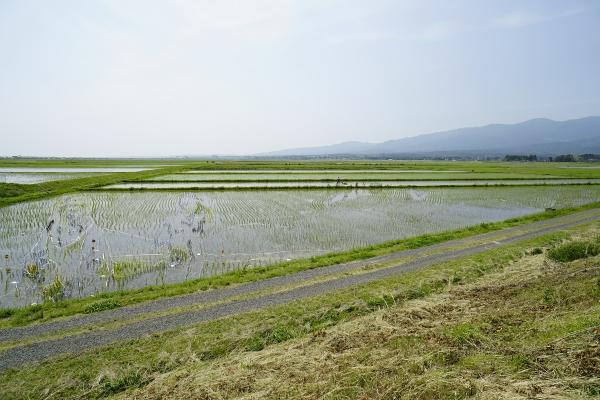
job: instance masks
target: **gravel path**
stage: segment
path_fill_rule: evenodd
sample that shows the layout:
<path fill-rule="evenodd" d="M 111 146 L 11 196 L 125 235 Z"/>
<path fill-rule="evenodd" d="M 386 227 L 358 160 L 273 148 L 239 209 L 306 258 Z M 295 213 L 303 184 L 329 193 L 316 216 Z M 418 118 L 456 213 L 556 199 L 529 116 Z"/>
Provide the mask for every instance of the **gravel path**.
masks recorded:
<path fill-rule="evenodd" d="M 425 255 L 415 260 L 357 275 L 343 277 L 300 287 L 277 293 L 263 295 L 254 298 L 209 306 L 202 309 L 146 319 L 112 329 L 86 332 L 81 334 L 24 345 L 0 352 L 0 370 L 43 359 L 63 353 L 77 353 L 121 340 L 137 338 L 147 335 L 244 312 L 251 311 L 333 291 L 354 285 L 367 283 L 401 273 L 463 257 L 483 252 L 503 245 L 526 239 L 533 238 L 588 222 L 600 220 L 599 210 L 590 210 L 574 214 L 440 244 L 396 253 L 367 260 L 304 271 L 294 274 L 246 284 L 235 287 L 158 300 L 135 307 L 130 307 L 37 326 L 8 329 L 0 331 L 4 338 L 27 335 L 31 335 L 93 323 L 112 320 L 199 302 L 221 300 L 235 296 L 329 274 L 342 272 L 361 267 L 368 263 L 386 261 L 439 249 L 453 247 L 463 244 L 474 243 L 469 247 L 458 249 L 450 249 L 442 253 Z M 475 242 L 494 238 L 498 240 L 481 244 Z M 498 236 L 507 236 L 499 240 Z"/>

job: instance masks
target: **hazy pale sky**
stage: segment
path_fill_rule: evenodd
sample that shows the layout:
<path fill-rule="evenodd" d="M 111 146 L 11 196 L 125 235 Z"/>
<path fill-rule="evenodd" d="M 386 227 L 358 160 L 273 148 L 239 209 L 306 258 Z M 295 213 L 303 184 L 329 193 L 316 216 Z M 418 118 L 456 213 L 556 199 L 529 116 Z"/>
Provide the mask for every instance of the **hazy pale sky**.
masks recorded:
<path fill-rule="evenodd" d="M 376 142 L 440 130 L 498 122 L 511 123 L 537 117 L 567 119 L 600 114 L 600 1 L 503 0 L 493 1 L 263 0 L 162 0 L 0 0 L 0 155 L 79 156 L 152 156 L 250 153 L 355 140 Z"/>

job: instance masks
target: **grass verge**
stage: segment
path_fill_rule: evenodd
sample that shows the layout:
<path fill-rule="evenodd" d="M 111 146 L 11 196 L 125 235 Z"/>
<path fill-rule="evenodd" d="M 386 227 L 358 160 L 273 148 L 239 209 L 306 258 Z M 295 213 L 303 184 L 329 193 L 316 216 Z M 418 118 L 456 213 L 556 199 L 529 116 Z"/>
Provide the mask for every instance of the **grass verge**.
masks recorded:
<path fill-rule="evenodd" d="M 550 181 L 546 183 L 522 184 L 512 183 L 458 184 L 439 185 L 441 184 L 421 185 L 365 185 L 361 186 L 357 185 L 339 186 L 330 185 L 312 186 L 301 185 L 295 186 L 236 186 L 232 185 L 228 186 L 203 186 L 169 187 L 167 182 L 164 187 L 137 187 L 133 186 L 127 187 L 95 187 L 88 189 L 91 191 L 114 192 L 131 192 L 135 191 L 162 192 L 203 191 L 259 191 L 304 190 L 340 190 L 363 189 L 373 190 L 400 189 L 420 189 L 443 188 L 476 188 L 505 187 L 530 187 L 565 186 L 596 186 L 599 184 L 590 182 L 576 183 L 565 183 L 557 184 Z M 153 184 L 158 183 L 157 182 L 140 182 Z"/>

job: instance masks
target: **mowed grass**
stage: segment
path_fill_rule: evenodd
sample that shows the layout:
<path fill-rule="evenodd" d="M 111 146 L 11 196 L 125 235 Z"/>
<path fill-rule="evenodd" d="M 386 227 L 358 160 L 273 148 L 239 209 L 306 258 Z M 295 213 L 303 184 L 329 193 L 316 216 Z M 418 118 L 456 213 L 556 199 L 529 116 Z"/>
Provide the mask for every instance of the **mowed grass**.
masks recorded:
<path fill-rule="evenodd" d="M 599 228 L 598 223 L 566 232 L 558 233 L 387 279 L 288 304 L 109 346 L 77 356 L 62 356 L 40 363 L 6 371 L 0 375 L 0 391 L 8 398 L 102 398 L 114 396 L 122 398 L 331 398 L 398 398 L 404 399 L 470 398 L 524 398 L 557 394 L 561 398 L 588 398 L 600 393 L 598 350 L 600 314 L 600 273 L 597 258 L 586 258 L 568 263 L 557 263 L 546 258 L 547 249 L 559 246 L 574 232 L 583 237 L 595 235 Z"/>
<path fill-rule="evenodd" d="M 19 326 L 47 321 L 51 319 L 102 310 L 108 300 L 117 307 L 135 304 L 160 298 L 225 287 L 285 275 L 309 269 L 359 260 L 409 249 L 414 249 L 447 241 L 512 227 L 598 207 L 600 203 L 593 203 L 586 206 L 549 211 L 494 223 L 486 223 L 462 229 L 434 234 L 428 234 L 406 239 L 390 241 L 376 245 L 285 262 L 260 267 L 244 268 L 227 273 L 178 283 L 159 286 L 153 285 L 138 289 L 117 291 L 100 293 L 92 297 L 47 302 L 23 308 L 10 308 L 0 309 L 0 327 Z"/>
<path fill-rule="evenodd" d="M 409 301 L 397 300 L 397 292 L 384 293 L 379 300 L 371 300 L 369 304 L 379 306 L 379 310 L 293 340 L 254 352 L 239 352 L 210 363 L 191 363 L 154 377 L 139 389 L 124 393 L 121 398 L 155 399 L 164 396 L 180 399 L 190 396 L 203 398 L 253 398 L 340 399 L 344 398 L 451 399 L 482 398 L 498 399 L 555 398 L 592 398 L 600 395 L 600 272 L 597 259 L 565 265 L 544 264 L 544 256 L 524 257 L 516 263 L 506 265 L 467 284 L 449 285 L 446 289 Z"/>
<path fill-rule="evenodd" d="M 585 399 L 600 396 L 600 269 L 596 258 L 568 264 L 549 264 L 542 255 L 524 257 L 490 269 L 483 268 L 481 277 L 445 285 L 443 289 L 416 295 L 410 301 L 395 291 L 383 292 L 380 297 L 366 299 L 366 307 L 380 309 L 303 336 L 254 351 L 236 352 L 212 362 L 187 363 L 168 372 L 158 374 L 138 388 L 126 390 L 119 398 L 156 399 L 166 396 L 176 399 L 195 397 L 211 399 L 230 398 L 343 399 L 349 398 L 390 399 L 463 399 L 471 398 L 504 399 L 554 398 Z"/>

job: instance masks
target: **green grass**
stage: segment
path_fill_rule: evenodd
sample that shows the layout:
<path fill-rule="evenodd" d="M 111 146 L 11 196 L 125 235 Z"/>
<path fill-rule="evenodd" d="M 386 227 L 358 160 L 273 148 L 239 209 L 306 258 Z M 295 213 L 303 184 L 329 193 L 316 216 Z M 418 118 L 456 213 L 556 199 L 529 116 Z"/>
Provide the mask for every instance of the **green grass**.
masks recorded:
<path fill-rule="evenodd" d="M 549 250 L 547 255 L 552 260 L 560 262 L 568 262 L 600 254 L 600 241 L 597 237 L 595 240 L 581 240 L 565 243 L 557 246 Z"/>
<path fill-rule="evenodd" d="M 113 299 L 107 299 L 92 303 L 86 306 L 84 310 L 84 313 L 88 314 L 111 309 L 118 308 L 123 305 L 117 301 Z"/>
<path fill-rule="evenodd" d="M 182 165 L 190 162 L 179 159 L 167 159 L 163 158 L 153 159 L 117 158 L 113 159 L 107 158 L 15 158 L 0 157 L 0 168 L 18 167 L 43 168 L 106 168 L 123 166 L 132 167 L 143 167 L 148 165 L 157 166 L 165 165 L 163 166 Z"/>
<path fill-rule="evenodd" d="M 553 270 L 551 274 L 541 277 L 525 269 L 516 281 L 515 274 L 503 279 L 485 277 L 500 273 L 511 264 L 518 263 L 533 247 L 547 247 L 566 237 L 568 233 L 563 232 L 364 285 L 255 312 L 238 315 L 194 326 L 98 349 L 78 356 L 62 356 L 36 364 L 6 371 L 0 375 L 0 391 L 10 398 L 36 398 L 50 394 L 59 398 L 99 398 L 119 394 L 129 397 L 134 389 L 146 390 L 146 386 L 156 380 L 155 390 L 172 390 L 170 397 L 200 396 L 199 388 L 207 384 L 226 398 L 241 395 L 240 390 L 254 391 L 254 385 L 244 386 L 247 380 L 275 389 L 281 398 L 301 397 L 299 389 L 310 391 L 312 399 L 337 388 L 356 397 L 375 398 L 378 390 L 391 389 L 411 393 L 416 399 L 438 398 L 434 395 L 451 390 L 457 399 L 466 398 L 479 390 L 473 381 L 478 374 L 523 379 L 536 375 L 522 370 L 539 363 L 536 352 L 557 337 L 571 337 L 574 332 L 587 329 L 600 317 L 600 309 L 593 304 L 596 288 L 587 275 L 565 280 L 568 270 Z M 566 293 L 577 294 L 548 310 L 536 299 L 546 286 L 555 286 L 562 281 Z M 281 353 L 281 358 L 272 358 L 268 367 L 253 366 L 253 354 L 264 360 Z M 415 298 L 432 305 L 414 309 L 410 300 Z M 378 329 L 382 321 L 396 325 L 394 329 Z M 445 293 L 452 298 L 436 303 L 436 296 Z M 299 365 L 303 366 L 292 377 L 287 370 Z M 309 360 L 312 349 L 320 356 L 318 361 Z M 460 276 L 460 286 L 451 282 L 454 276 Z M 467 300 L 476 302 L 471 309 L 464 305 Z M 540 310 L 553 318 L 538 318 Z M 408 317 L 412 318 L 413 323 L 403 322 Z M 347 352 L 349 361 L 341 361 Z M 481 281 L 481 286 L 469 287 Z M 529 330 L 536 323 L 537 330 Z M 278 376 L 286 379 L 278 383 Z"/>
<path fill-rule="evenodd" d="M 486 223 L 458 230 L 432 234 L 428 234 L 406 239 L 396 240 L 353 250 L 332 253 L 265 266 L 238 270 L 219 275 L 160 286 L 153 285 L 138 289 L 104 292 L 88 298 L 72 299 L 15 309 L 5 309 L 0 312 L 0 327 L 25 325 L 35 321 L 40 322 L 50 319 L 84 313 L 87 307 L 99 299 L 112 299 L 124 306 L 165 297 L 192 293 L 197 291 L 213 289 L 286 275 L 305 270 L 331 265 L 365 259 L 398 251 L 417 248 L 516 226 L 598 207 L 599 202 L 580 207 L 544 212 L 494 223 Z M 122 271 L 130 271 L 135 270 L 126 268 Z M 460 280 L 460 276 L 452 279 Z M 42 306 L 42 313 L 38 308 Z"/>

